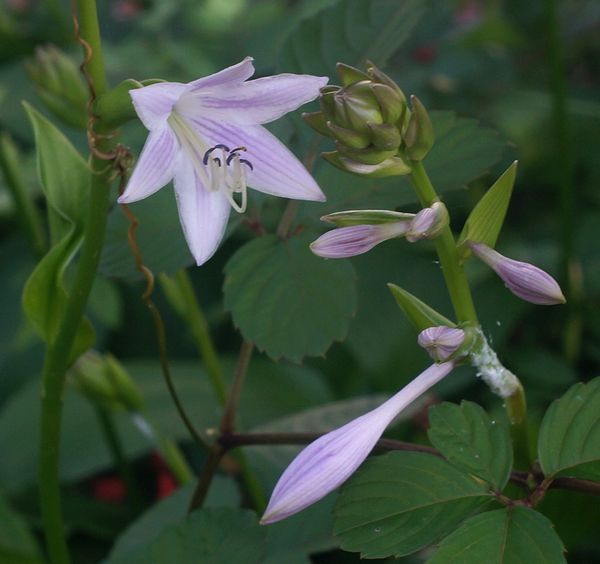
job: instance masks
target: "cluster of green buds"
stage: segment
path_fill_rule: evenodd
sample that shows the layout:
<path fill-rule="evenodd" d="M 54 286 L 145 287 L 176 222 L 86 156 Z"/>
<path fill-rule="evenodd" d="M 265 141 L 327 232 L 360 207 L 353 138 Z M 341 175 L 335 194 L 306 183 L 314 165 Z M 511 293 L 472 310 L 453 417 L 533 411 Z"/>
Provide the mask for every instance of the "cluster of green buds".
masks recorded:
<path fill-rule="evenodd" d="M 320 101 L 321 111 L 302 114 L 305 121 L 318 132 L 334 140 L 336 144 L 336 151 L 321 154 L 325 159 L 339 168 L 358 174 L 379 177 L 409 174 L 411 170 L 411 161 L 421 161 L 427 154 L 434 143 L 434 132 L 427 110 L 415 96 L 411 96 L 409 109 L 405 95 L 394 81 L 371 63 L 367 63 L 366 72 L 338 62 L 337 68 L 342 86 L 328 85 L 321 89 Z"/>
<path fill-rule="evenodd" d="M 87 122 L 86 106 L 89 98 L 89 90 L 83 79 L 79 69 L 72 59 L 53 45 L 36 48 L 34 57 L 25 63 L 27 72 L 34 85 L 36 93 L 49 111 L 65 123 L 73 127 L 85 129 Z"/>

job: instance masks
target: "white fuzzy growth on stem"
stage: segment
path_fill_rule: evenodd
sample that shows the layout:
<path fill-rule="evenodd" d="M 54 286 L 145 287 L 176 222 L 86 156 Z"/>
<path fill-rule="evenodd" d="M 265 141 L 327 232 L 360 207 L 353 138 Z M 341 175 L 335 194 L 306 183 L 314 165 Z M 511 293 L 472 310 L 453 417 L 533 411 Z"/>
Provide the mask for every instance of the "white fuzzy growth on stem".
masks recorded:
<path fill-rule="evenodd" d="M 499 360 L 497 355 L 491 347 L 481 329 L 478 329 L 478 338 L 477 343 L 473 348 L 470 355 L 472 364 L 477 370 L 477 376 L 482 378 L 485 383 L 491 388 L 493 392 L 503 398 L 511 397 L 518 389 L 520 385 L 518 378 L 512 372 L 505 368 Z"/>

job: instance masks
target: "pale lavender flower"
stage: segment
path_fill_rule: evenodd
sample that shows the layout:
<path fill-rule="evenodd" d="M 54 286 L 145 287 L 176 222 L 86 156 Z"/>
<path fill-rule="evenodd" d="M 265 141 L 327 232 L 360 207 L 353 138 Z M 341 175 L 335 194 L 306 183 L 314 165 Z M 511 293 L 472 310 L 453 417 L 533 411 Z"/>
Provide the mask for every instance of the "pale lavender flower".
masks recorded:
<path fill-rule="evenodd" d="M 453 369 L 455 363 L 451 362 L 432 365 L 396 394 L 377 408 L 324 435 L 306 447 L 292 462 L 283 473 L 275 487 L 267 508 L 261 520 L 261 524 L 270 524 L 288 517 L 316 502 L 345 482 L 366 458 L 392 420 L 407 406 L 444 377 Z"/>
<path fill-rule="evenodd" d="M 503 281 L 508 289 L 514 294 L 524 300 L 538 305 L 553 305 L 567 302 L 560 287 L 554 278 L 534 265 L 508 258 L 483 243 L 468 242 L 469 246 L 475 255 L 493 269 Z"/>
<path fill-rule="evenodd" d="M 346 258 L 366 253 L 379 243 L 392 238 L 402 236 L 408 228 L 408 222 L 402 221 L 377 225 L 356 225 L 334 229 L 324 234 L 310 245 L 312 252 L 319 256 L 326 258 Z"/>
<path fill-rule="evenodd" d="M 445 326 L 436 326 L 427 328 L 419 333 L 418 338 L 418 344 L 425 349 L 435 362 L 443 362 L 449 359 L 458 349 L 462 344 L 465 338 L 465 333 L 462 329 Z"/>
<path fill-rule="evenodd" d="M 245 211 L 247 186 L 268 194 L 296 199 L 324 201 L 325 197 L 306 169 L 284 145 L 261 125 L 276 119 L 318 96 L 320 88 L 327 83 L 328 78 L 305 75 L 284 74 L 247 81 L 255 71 L 250 57 L 238 64 L 187 84 L 167 82 L 150 85 L 130 92 L 136 112 L 150 133 L 123 195 L 119 199 L 119 203 L 131 203 L 148 197 L 173 179 L 181 224 L 189 247 L 198 265 L 205 263 L 216 250 L 223 236 L 231 207 L 240 212 Z"/>

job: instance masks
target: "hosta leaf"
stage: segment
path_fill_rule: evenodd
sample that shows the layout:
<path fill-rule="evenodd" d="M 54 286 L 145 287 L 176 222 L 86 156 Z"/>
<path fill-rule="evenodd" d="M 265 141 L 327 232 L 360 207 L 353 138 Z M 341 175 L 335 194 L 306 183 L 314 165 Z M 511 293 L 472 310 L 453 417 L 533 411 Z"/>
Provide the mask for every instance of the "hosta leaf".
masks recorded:
<path fill-rule="evenodd" d="M 539 564 L 561 564 L 566 563 L 563 546 L 550 521 L 535 510 L 524 507 L 513 507 L 488 512 L 472 517 L 442 541 L 438 550 L 432 558 L 428 560 L 428 564 L 445 564 L 449 562 L 456 564 L 477 564 L 484 562 L 499 564 L 511 564 L 515 562 L 529 562 Z"/>
<path fill-rule="evenodd" d="M 429 408 L 430 427 L 428 434 L 430 440 L 452 465 L 462 470 L 473 474 L 486 481 L 497 491 L 501 491 L 509 479 L 513 460 L 510 436 L 506 425 L 502 419 L 492 420 L 480 406 L 471 402 L 463 401 L 460 406 L 450 403 L 443 403 Z"/>
<path fill-rule="evenodd" d="M 260 237 L 244 246 L 230 259 L 225 269 L 224 300 L 226 308 L 232 312 L 233 320 L 246 339 L 255 343 L 257 347 L 273 358 L 285 357 L 297 361 L 306 355 L 323 355 L 333 341 L 344 339 L 356 306 L 356 295 L 353 269 L 347 261 L 326 261 L 312 254 L 308 245 L 316 236 L 309 234 L 303 234 L 284 241 L 272 235 Z"/>
<path fill-rule="evenodd" d="M 426 3 L 419 0 L 407 0 L 400 2 L 393 0 L 374 0 L 368 3 L 361 0 L 344 0 L 320 12 L 303 22 L 288 39 L 284 46 L 279 67 L 286 72 L 294 72 L 314 74 L 332 74 L 338 61 L 353 65 L 360 65 L 368 58 L 380 66 L 384 65 L 388 59 L 406 40 L 426 10 Z"/>
<path fill-rule="evenodd" d="M 470 213 L 459 238 L 458 245 L 462 245 L 466 241 L 474 241 L 494 248 L 499 234 L 503 224 L 510 200 L 516 176 L 517 162 L 515 161 L 496 181 L 480 200 Z"/>
<path fill-rule="evenodd" d="M 0 522 L 2 525 L 0 528 L 0 561 L 9 564 L 41 564 L 43 561 L 39 549 L 33 536 L 27 527 L 24 520 L 8 506 L 3 497 L 0 497 Z"/>
<path fill-rule="evenodd" d="M 461 522 L 490 499 L 486 484 L 457 470 L 445 461 L 431 455 L 405 452 L 394 452 L 368 460 L 343 488 L 335 509 L 335 532 L 344 550 L 361 553 L 362 558 L 377 558 L 406 555 L 416 551 L 434 542 L 454 529 Z"/>
<path fill-rule="evenodd" d="M 600 481 L 600 376 L 585 384 L 581 383 L 575 384 L 560 398 L 553 402 L 543 418 L 538 441 L 538 454 L 540 465 L 547 476 L 562 474 Z"/>
<path fill-rule="evenodd" d="M 56 127 L 29 105 L 24 105 L 34 129 L 37 151 L 38 176 L 48 203 L 48 212 L 52 247 L 38 264 L 26 284 L 23 295 L 23 306 L 27 316 L 45 341 L 50 342 L 54 339 L 69 297 L 64 282 L 65 272 L 81 243 L 89 184 L 90 172 L 85 161 Z M 94 331 L 88 320 L 82 319 L 70 354 L 73 360 L 94 343 Z"/>
<path fill-rule="evenodd" d="M 105 564 L 171 564 L 175 562 L 202 562 L 211 563 L 242 562 L 249 564 L 258 564 L 262 561 L 265 550 L 266 529 L 258 524 L 257 516 L 250 511 L 226 508 L 210 509 L 197 510 L 183 521 L 167 526 L 157 536 L 120 557 L 110 558 Z"/>
<path fill-rule="evenodd" d="M 400 308 L 417 331 L 421 331 L 429 327 L 445 325 L 451 327 L 455 326 L 454 323 L 407 291 L 394 284 L 387 284 L 390 290 Z"/>

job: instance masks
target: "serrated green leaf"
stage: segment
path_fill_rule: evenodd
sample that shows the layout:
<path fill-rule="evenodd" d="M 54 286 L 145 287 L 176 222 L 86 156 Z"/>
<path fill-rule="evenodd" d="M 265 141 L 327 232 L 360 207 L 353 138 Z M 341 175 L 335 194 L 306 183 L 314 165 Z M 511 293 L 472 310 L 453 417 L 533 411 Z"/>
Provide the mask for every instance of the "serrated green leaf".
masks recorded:
<path fill-rule="evenodd" d="M 410 554 L 430 544 L 451 531 L 461 522 L 490 499 L 487 486 L 480 481 L 455 469 L 447 462 L 431 455 L 406 452 L 394 452 L 368 460 L 343 488 L 335 509 L 335 532 L 344 550 L 361 553 L 363 558 L 378 558 Z"/>
<path fill-rule="evenodd" d="M 0 522 L 2 525 L 0 528 L 0 561 L 9 564 L 38 564 L 43 562 L 39 549 L 34 538 L 23 519 L 9 507 L 4 498 L 0 496 Z"/>
<path fill-rule="evenodd" d="M 471 212 L 464 226 L 458 241 L 459 247 L 467 241 L 474 241 L 494 248 L 505 218 L 515 181 L 517 168 L 517 162 L 515 160 L 484 195 Z M 466 249 L 462 251 L 464 257 L 470 252 Z"/>
<path fill-rule="evenodd" d="M 23 296 L 23 306 L 25 313 L 46 343 L 53 341 L 69 297 L 64 282 L 65 272 L 81 244 L 89 185 L 90 172 L 84 160 L 59 130 L 43 116 L 29 105 L 24 105 L 33 126 L 36 142 L 39 179 L 48 203 L 48 213 L 52 247 L 38 264 L 25 285 Z M 82 319 L 71 352 L 71 361 L 93 344 L 95 337 L 93 328 L 87 319 Z"/>
<path fill-rule="evenodd" d="M 513 507 L 483 513 L 469 519 L 459 528 L 443 540 L 434 556 L 428 560 L 428 564 L 445 564 L 449 562 L 456 564 L 478 564 L 485 562 L 492 564 L 511 564 L 515 562 L 529 562 L 537 564 L 561 564 L 566 563 L 562 541 L 555 532 L 551 522 L 537 511 L 524 507 Z"/>
<path fill-rule="evenodd" d="M 379 66 L 383 66 L 389 58 L 406 40 L 427 9 L 425 4 L 419 0 L 406 0 L 400 3 L 395 0 L 374 0 L 368 3 L 361 0 L 344 0 L 307 19 L 290 35 L 283 48 L 279 68 L 288 72 L 331 75 L 337 62 L 342 62 L 352 65 L 361 65 L 369 58 Z"/>
<path fill-rule="evenodd" d="M 587 383 L 579 383 L 574 385 L 560 398 L 552 403 L 543 419 L 538 440 L 538 455 L 540 464 L 546 476 L 554 476 L 561 474 L 600 481 L 600 376 Z"/>
<path fill-rule="evenodd" d="M 326 261 L 312 254 L 309 249 L 309 244 L 316 236 L 306 233 L 284 241 L 273 235 L 263 236 L 249 243 L 237 251 L 225 267 L 224 299 L 225 307 L 232 312 L 233 320 L 245 338 L 275 359 L 282 357 L 297 361 L 308 355 L 314 356 L 324 354 L 333 341 L 344 339 L 356 307 L 356 294 L 353 268 L 348 261 Z"/>
<path fill-rule="evenodd" d="M 421 331 L 429 327 L 436 326 L 443 326 L 454 327 L 457 325 L 417 298 L 412 294 L 396 285 L 390 283 L 388 286 L 398 305 L 417 331 Z"/>
<path fill-rule="evenodd" d="M 246 510 L 220 508 L 216 509 L 201 509 L 191 514 L 185 521 L 169 525 L 153 539 L 128 552 L 121 557 L 110 558 L 105 564 L 171 564 L 175 562 L 202 562 L 218 564 L 232 562 L 254 563 L 259 564 L 262 560 L 265 551 L 266 539 L 266 529 L 260 526 L 254 513 Z"/>
<path fill-rule="evenodd" d="M 484 480 L 496 491 L 502 491 L 509 478 L 512 467 L 513 456 L 510 435 L 506 425 L 502 419 L 492 420 L 480 406 L 472 402 L 462 401 L 460 406 L 446 402 L 429 408 L 430 427 L 428 434 L 430 441 L 444 456 L 451 464 L 459 469 L 475 475 Z"/>

